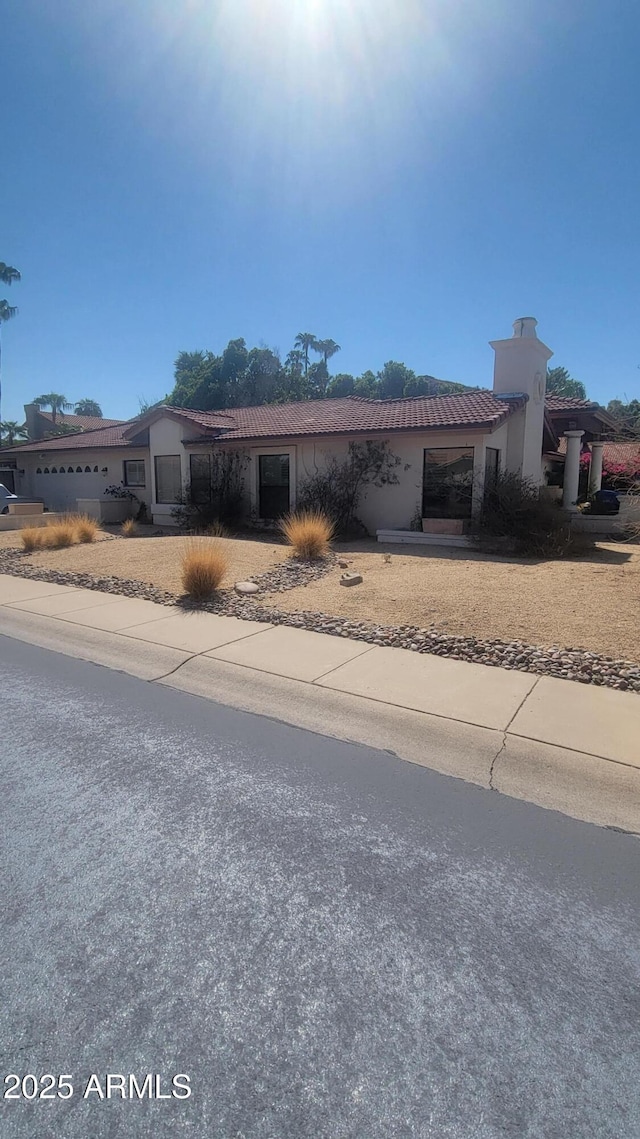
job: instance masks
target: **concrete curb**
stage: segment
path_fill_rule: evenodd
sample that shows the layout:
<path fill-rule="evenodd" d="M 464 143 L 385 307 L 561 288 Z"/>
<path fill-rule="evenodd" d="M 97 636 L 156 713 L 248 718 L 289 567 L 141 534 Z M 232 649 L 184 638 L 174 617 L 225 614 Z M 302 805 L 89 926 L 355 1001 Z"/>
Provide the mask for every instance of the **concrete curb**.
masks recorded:
<path fill-rule="evenodd" d="M 0 576 L 0 633 L 252 713 L 266 716 L 328 736 L 390 751 L 402 759 L 594 823 L 640 834 L 640 699 L 635 695 L 604 689 L 590 691 L 569 681 L 553 680 L 435 657 L 417 656 L 407 650 L 378 648 L 300 630 L 276 628 L 207 615 L 172 614 L 167 608 L 59 586 Z"/>

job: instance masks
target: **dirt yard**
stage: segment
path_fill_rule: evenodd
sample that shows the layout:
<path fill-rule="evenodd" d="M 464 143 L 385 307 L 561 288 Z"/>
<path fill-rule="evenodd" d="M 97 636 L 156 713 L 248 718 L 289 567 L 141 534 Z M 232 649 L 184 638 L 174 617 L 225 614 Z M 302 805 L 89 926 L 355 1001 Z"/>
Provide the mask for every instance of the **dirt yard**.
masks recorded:
<path fill-rule="evenodd" d="M 176 535 L 99 541 L 93 544 L 79 545 L 56 551 L 44 551 L 33 554 L 30 560 L 32 565 L 59 570 L 127 578 L 151 584 L 158 588 L 181 593 L 181 561 L 188 538 Z M 234 583 L 265 572 L 288 557 L 286 546 L 259 541 L 226 539 L 215 539 L 223 546 L 230 560 L 230 568 L 226 585 L 232 588 Z"/>
<path fill-rule="evenodd" d="M 349 562 L 349 571 L 362 572 L 364 584 L 348 588 L 339 585 L 340 570 L 315 583 L 270 598 L 279 608 L 291 611 L 306 609 L 389 625 L 416 625 L 458 635 L 474 635 L 484 639 L 519 640 L 532 644 L 586 649 L 633 661 L 640 660 L 640 545 L 602 544 L 587 558 L 571 561 L 536 562 L 488 557 L 464 550 L 387 546 L 369 542 L 335 547 Z"/>
<path fill-rule="evenodd" d="M 262 594 L 255 600 L 289 611 L 307 610 L 387 625 L 415 625 L 456 634 L 590 650 L 633 661 L 640 660 L 640 545 L 602 544 L 586 557 L 571 561 L 537 562 L 485 556 L 465 550 L 388 546 L 368 541 L 335 545 L 337 554 L 349 561 L 349 570 L 362 572 L 364 584 L 350 588 L 339 586 L 340 568 L 332 569 L 328 577 L 283 593 Z M 186 539 L 180 536 L 144 537 L 35 553 L 30 563 L 48 568 L 136 579 L 170 591 L 180 592 L 180 562 Z M 231 560 L 228 584 L 259 575 L 287 558 L 287 547 L 264 540 L 221 539 Z M 20 544 L 15 532 L 0 534 L 0 549 Z"/>

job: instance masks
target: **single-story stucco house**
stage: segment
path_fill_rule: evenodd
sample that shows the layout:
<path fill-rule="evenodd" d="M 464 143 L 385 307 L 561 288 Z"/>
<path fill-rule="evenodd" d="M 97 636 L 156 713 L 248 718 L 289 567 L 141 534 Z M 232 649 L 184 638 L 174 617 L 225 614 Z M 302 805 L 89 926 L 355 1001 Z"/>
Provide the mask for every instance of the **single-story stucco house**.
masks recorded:
<path fill-rule="evenodd" d="M 212 455 L 219 449 L 239 452 L 244 466 L 248 513 L 257 519 L 271 519 L 295 508 L 298 491 L 305 480 L 321 470 L 329 457 L 345 459 L 352 441 L 385 440 L 397 460 L 396 481 L 382 486 L 367 485 L 358 513 L 367 530 L 407 530 L 416 516 L 426 519 L 426 530 L 460 533 L 466 517 L 477 507 L 486 485 L 499 469 L 516 472 L 542 487 L 548 471 L 560 464 L 564 467 L 563 504 L 571 509 L 577 498 L 581 450 L 585 439 L 591 446 L 591 489 L 600 489 L 603 437 L 616 427 L 606 411 L 593 402 L 545 394 L 547 363 L 553 352 L 538 338 L 534 317 L 515 320 L 512 338 L 490 342 L 495 354 L 493 390 L 470 390 L 468 394 L 379 400 L 353 397 L 206 412 L 162 405 L 128 422 L 3 450 L 0 465 L 13 467 L 17 493 L 41 499 L 50 510 L 76 510 L 78 501 L 105 500 L 105 488 L 115 485 L 127 488 L 145 505 L 156 524 L 171 525 L 176 501 L 193 479 L 204 483 Z M 449 488 L 457 486 L 459 492 L 442 495 L 443 471 Z"/>

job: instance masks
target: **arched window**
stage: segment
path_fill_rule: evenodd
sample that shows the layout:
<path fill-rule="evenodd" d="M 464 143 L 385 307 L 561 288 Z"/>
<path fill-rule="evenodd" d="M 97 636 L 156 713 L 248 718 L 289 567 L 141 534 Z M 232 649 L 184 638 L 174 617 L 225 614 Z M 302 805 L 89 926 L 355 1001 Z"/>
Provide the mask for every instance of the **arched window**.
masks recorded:
<path fill-rule="evenodd" d="M 84 469 L 84 473 L 91 473 L 91 468 L 88 464 Z"/>
<path fill-rule="evenodd" d="M 45 474 L 49 474 L 49 468 L 45 467 L 43 473 Z"/>
<path fill-rule="evenodd" d="M 62 465 L 59 469 L 59 473 L 66 473 L 65 467 L 63 466 Z"/>
<path fill-rule="evenodd" d="M 76 473 L 82 473 L 82 468 L 81 466 L 77 466 L 76 469 Z"/>
<path fill-rule="evenodd" d="M 93 473 L 98 473 L 98 467 L 96 464 L 93 469 Z"/>
<path fill-rule="evenodd" d="M 51 468 L 51 473 L 53 474 L 58 473 L 56 466 Z"/>
<path fill-rule="evenodd" d="M 42 474 L 42 471 L 40 467 L 39 466 L 36 470 L 36 474 Z"/>

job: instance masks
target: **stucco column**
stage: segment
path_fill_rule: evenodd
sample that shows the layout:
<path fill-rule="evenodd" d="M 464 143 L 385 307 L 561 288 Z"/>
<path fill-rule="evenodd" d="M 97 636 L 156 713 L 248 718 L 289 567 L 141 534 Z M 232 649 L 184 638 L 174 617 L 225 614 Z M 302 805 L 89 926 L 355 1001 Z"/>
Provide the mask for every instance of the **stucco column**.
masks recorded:
<path fill-rule="evenodd" d="M 567 447 L 564 474 L 563 505 L 565 509 L 575 510 L 579 489 L 579 483 L 581 448 L 581 440 L 584 434 L 584 430 L 569 430 L 564 433 L 567 440 Z"/>
<path fill-rule="evenodd" d="M 603 454 L 604 442 L 594 441 L 591 444 L 591 458 L 589 480 L 589 494 L 593 494 L 601 489 L 603 464 Z"/>

